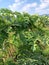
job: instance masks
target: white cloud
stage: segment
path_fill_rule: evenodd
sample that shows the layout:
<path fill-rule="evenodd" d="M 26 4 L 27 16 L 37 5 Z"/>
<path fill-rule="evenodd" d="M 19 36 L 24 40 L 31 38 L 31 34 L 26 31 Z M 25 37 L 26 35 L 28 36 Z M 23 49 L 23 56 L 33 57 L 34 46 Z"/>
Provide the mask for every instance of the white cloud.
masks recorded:
<path fill-rule="evenodd" d="M 44 12 L 42 13 L 46 12 L 45 13 L 49 10 L 46 9 L 49 7 L 49 0 L 40 0 L 41 3 L 39 4 L 37 8 L 35 8 L 35 12 L 39 13 Z"/>
<path fill-rule="evenodd" d="M 26 0 L 22 1 L 23 0 L 19 1 L 21 0 L 15 0 L 15 2 L 11 5 L 7 6 L 13 11 L 14 11 L 18 9 L 25 1 Z"/>
<path fill-rule="evenodd" d="M 40 2 L 44 3 L 42 2 L 46 3 L 49 3 L 49 0 L 40 0 Z"/>
<path fill-rule="evenodd" d="M 47 4 L 43 3 L 42 3 L 35 9 L 36 11 L 41 10 L 47 7 Z"/>
<path fill-rule="evenodd" d="M 28 3 L 30 4 L 26 4 L 22 9 L 22 11 L 28 11 L 32 8 L 36 7 L 37 5 L 37 3 Z"/>
<path fill-rule="evenodd" d="M 24 2 L 20 2 L 16 3 L 16 2 L 11 5 L 9 5 L 9 8 L 13 11 L 15 11 L 18 7 L 18 6 L 22 4 Z"/>
<path fill-rule="evenodd" d="M 15 2 L 20 2 L 20 0 L 15 0 Z"/>
<path fill-rule="evenodd" d="M 41 3 L 38 8 L 35 9 L 43 9 L 49 6 L 49 0 L 41 0 Z"/>
<path fill-rule="evenodd" d="M 17 11 L 15 10 L 22 12 L 24 11 L 30 13 L 30 12 L 34 14 L 35 13 L 39 13 L 40 15 L 42 11 L 42 14 L 49 12 L 49 7 L 48 9 L 49 5 L 49 0 L 40 0 L 40 5 L 38 2 L 34 2 L 30 3 L 26 2 L 29 0 L 14 0 L 14 2 L 11 6 L 10 4 L 9 7 L 12 11 Z"/>
<path fill-rule="evenodd" d="M 13 11 L 15 11 L 19 9 L 21 12 L 26 11 L 27 11 L 28 13 L 29 9 L 33 8 L 37 6 L 37 3 L 36 2 L 32 3 L 25 3 L 26 2 L 28 1 L 26 0 L 15 0 L 15 2 L 11 5 L 7 6 Z M 22 6 L 22 8 L 19 7 Z M 24 5 L 23 4 L 24 2 Z"/>

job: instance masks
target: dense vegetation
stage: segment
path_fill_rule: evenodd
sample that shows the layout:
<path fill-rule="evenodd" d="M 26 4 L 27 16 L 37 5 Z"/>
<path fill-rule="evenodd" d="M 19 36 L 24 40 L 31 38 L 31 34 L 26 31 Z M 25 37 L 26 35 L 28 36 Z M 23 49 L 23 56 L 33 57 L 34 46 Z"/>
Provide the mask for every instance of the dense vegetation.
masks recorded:
<path fill-rule="evenodd" d="M 0 9 L 0 65 L 49 65 L 49 16 L 43 15 L 31 15 L 27 13 L 12 12 L 11 10 L 5 9 Z"/>

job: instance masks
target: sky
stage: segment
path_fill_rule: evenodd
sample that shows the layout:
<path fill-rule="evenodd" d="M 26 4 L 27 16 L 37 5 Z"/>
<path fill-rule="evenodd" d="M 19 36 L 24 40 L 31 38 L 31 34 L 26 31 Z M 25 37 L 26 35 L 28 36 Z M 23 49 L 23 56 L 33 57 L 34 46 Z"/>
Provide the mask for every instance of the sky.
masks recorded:
<path fill-rule="evenodd" d="M 7 8 L 13 11 L 24 12 L 26 12 L 30 14 L 49 14 L 49 0 L 0 0 L 0 9 L 3 8 Z"/>

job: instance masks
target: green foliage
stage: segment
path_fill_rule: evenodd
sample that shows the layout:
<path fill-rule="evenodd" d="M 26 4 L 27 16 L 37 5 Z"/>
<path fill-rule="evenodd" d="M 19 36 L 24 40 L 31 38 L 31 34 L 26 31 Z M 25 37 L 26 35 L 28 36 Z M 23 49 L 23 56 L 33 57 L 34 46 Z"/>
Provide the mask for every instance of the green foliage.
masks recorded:
<path fill-rule="evenodd" d="M 23 12 L 23 14 L 22 14 L 18 12 L 12 12 L 11 10 L 5 9 L 0 9 L 0 65 L 49 65 L 49 16 L 43 15 L 42 16 L 38 15 L 31 15 L 27 13 Z M 38 40 L 38 44 L 37 42 Z"/>

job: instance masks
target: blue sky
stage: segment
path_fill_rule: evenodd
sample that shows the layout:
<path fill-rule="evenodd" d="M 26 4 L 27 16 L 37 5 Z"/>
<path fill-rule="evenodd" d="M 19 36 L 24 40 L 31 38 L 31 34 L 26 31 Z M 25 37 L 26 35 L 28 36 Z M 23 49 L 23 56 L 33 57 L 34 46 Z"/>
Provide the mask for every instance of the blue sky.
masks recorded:
<path fill-rule="evenodd" d="M 7 8 L 12 10 L 13 11 L 23 12 L 27 12 L 31 14 L 49 14 L 49 0 L 0 0 L 0 8 Z"/>

